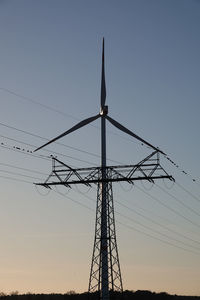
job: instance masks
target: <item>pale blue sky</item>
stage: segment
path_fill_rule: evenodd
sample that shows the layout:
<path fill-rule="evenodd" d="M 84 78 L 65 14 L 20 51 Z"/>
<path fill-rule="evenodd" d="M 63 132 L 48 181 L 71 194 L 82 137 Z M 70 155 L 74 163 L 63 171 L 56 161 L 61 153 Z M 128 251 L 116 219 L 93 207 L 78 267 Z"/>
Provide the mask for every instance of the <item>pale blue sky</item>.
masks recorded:
<path fill-rule="evenodd" d="M 117 232 L 124 288 L 133 290 L 144 289 L 181 294 L 200 294 L 199 283 L 199 233 L 200 195 L 199 156 L 200 144 L 198 134 L 200 123 L 199 115 L 200 75 L 200 0 L 194 0 L 86 1 L 24 0 L 0 0 L 0 139 L 1 143 L 0 175 L 34 182 L 38 180 L 5 172 L 13 172 L 45 179 L 44 175 L 13 168 L 15 166 L 49 174 L 52 162 L 26 154 L 45 141 L 7 127 L 12 126 L 50 139 L 71 127 L 79 120 L 99 113 L 100 94 L 101 48 L 103 35 L 105 40 L 107 99 L 110 115 L 136 133 L 167 153 L 181 167 L 177 170 L 163 157 L 163 163 L 167 171 L 174 176 L 177 182 L 193 193 L 197 200 L 175 185 L 169 192 L 189 206 L 190 210 L 156 187 L 148 191 L 138 182 L 138 186 L 184 216 L 182 218 L 157 202 L 136 188 L 127 193 L 118 185 L 114 185 L 115 199 L 140 213 L 145 215 L 146 219 L 116 203 L 116 210 L 129 218 L 124 218 L 116 213 L 117 220 L 133 229 L 117 223 Z M 64 198 L 53 192 L 44 197 L 37 193 L 33 185 L 21 182 L 17 182 L 1 177 L 1 192 L 0 233 L 2 244 L 0 259 L 0 291 L 8 292 L 14 290 L 22 292 L 64 292 L 68 290 L 87 291 L 93 241 L 95 213 L 71 201 L 76 200 L 95 210 L 95 190 L 89 191 L 86 197 L 82 196 L 76 188 Z M 135 163 L 149 153 L 148 149 L 108 125 L 108 157 L 123 163 Z M 97 120 L 94 127 L 88 126 L 60 141 L 65 144 L 99 155 L 99 124 Z M 68 156 L 57 156 L 72 166 L 87 166 L 100 163 L 98 158 L 55 144 L 47 148 Z M 147 218 L 151 219 L 191 239 L 186 239 L 150 222 Z M 149 233 L 153 236 L 172 243 L 176 248 L 145 235 Z M 187 171 L 193 178 L 197 178 L 196 184 L 188 177 L 183 175 L 182 170 Z M 18 152 L 9 150 L 15 146 L 26 150 Z M 31 99 L 30 100 L 15 96 L 5 89 Z M 198 255 L 181 249 L 176 246 L 196 251 Z M 134 223 L 131 219 L 144 224 L 146 228 Z M 42 150 L 37 155 L 50 155 Z M 50 106 L 53 110 L 47 109 L 39 104 Z M 163 182 L 158 182 L 160 186 L 166 188 Z M 164 234 L 169 235 L 171 239 L 167 239 Z M 148 231 L 147 226 L 155 231 Z M 9 163 L 12 167 L 2 165 Z M 35 105 L 31 100 L 40 103 Z M 154 233 L 158 230 L 162 235 Z"/>

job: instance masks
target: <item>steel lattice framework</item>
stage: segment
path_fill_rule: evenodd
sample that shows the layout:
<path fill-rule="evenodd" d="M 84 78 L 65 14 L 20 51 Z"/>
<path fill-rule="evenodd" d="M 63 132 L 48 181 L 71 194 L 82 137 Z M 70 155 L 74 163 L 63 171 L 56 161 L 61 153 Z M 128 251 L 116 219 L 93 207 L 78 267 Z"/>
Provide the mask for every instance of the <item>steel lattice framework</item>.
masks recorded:
<path fill-rule="evenodd" d="M 55 157 L 52 157 L 52 171 L 44 183 L 36 183 L 50 189 L 56 185 L 63 185 L 70 189 L 75 184 L 83 184 L 90 187 L 92 183 L 97 185 L 97 202 L 96 211 L 95 234 L 89 282 L 88 293 L 98 292 L 100 300 L 102 297 L 103 280 L 105 280 L 107 284 L 107 291 L 123 291 L 122 278 L 120 268 L 119 257 L 116 236 L 113 194 L 112 183 L 114 182 L 125 181 L 131 184 L 138 180 L 144 180 L 154 183 L 155 178 L 156 179 L 166 178 L 174 181 L 173 177 L 168 174 L 160 164 L 160 155 L 159 151 L 154 151 L 144 159 L 135 165 L 106 166 L 105 170 L 104 179 L 103 178 L 103 171 L 102 167 L 79 168 L 75 169 L 67 165 Z M 105 191 L 104 199 L 106 199 L 105 205 L 103 205 L 103 188 Z M 103 277 L 103 268 L 106 268 L 106 278 Z M 106 215 L 105 220 L 101 217 Z M 106 222 L 105 226 L 103 226 L 103 222 Z M 106 263 L 102 264 L 104 260 Z"/>
<path fill-rule="evenodd" d="M 57 158 L 52 156 L 52 171 L 44 183 L 35 183 L 38 185 L 46 187 L 51 189 L 51 186 L 60 185 L 64 185 L 70 189 L 74 184 L 83 184 L 87 186 L 91 186 L 91 184 L 98 184 L 103 182 L 108 183 L 123 181 L 133 184 L 133 181 L 144 180 L 154 183 L 154 180 L 168 178 L 166 179 L 174 180 L 172 176 L 170 176 L 160 164 L 160 155 L 158 150 L 153 152 L 144 159 L 137 164 L 128 165 L 105 166 L 106 175 L 104 179 L 102 173 L 102 167 L 77 168 L 73 168 L 69 166 Z"/>
<path fill-rule="evenodd" d="M 108 116 L 108 106 L 105 105 L 106 97 L 105 73 L 104 66 L 104 39 L 103 39 L 102 62 L 100 113 L 92 117 L 87 118 L 35 150 L 36 151 L 86 125 L 98 119 L 101 119 L 101 163 L 100 167 L 82 168 L 73 168 L 60 161 L 60 160 L 52 156 L 52 172 L 44 183 L 37 183 L 37 185 L 41 185 L 49 189 L 53 186 L 58 185 L 63 185 L 70 189 L 73 184 L 83 184 L 90 187 L 92 183 L 97 185 L 97 203 L 96 214 L 95 235 L 92 260 L 89 283 L 89 293 L 98 291 L 101 300 L 110 300 L 110 291 L 118 291 L 122 292 L 123 289 L 116 238 L 115 221 L 113 199 L 112 182 L 126 181 L 131 184 L 137 180 L 144 180 L 152 182 L 157 179 L 166 178 L 173 180 L 172 176 L 168 175 L 164 169 L 160 164 L 160 154 L 166 154 L 125 127 L 115 120 Z M 110 122 L 113 126 L 138 140 L 150 148 L 154 150 L 151 154 L 137 164 L 133 165 L 129 165 L 107 166 L 106 157 L 106 121 Z"/>
<path fill-rule="evenodd" d="M 107 225 L 108 231 L 107 235 L 108 239 L 107 238 L 108 257 L 107 261 L 108 265 L 108 290 L 114 290 L 122 292 L 123 290 L 119 259 L 116 237 L 115 223 L 114 210 L 113 197 L 112 182 L 107 183 L 106 192 L 107 204 L 106 202 Z M 101 232 L 102 212 L 102 196 L 101 198 L 102 190 L 101 183 L 98 183 L 97 196 L 96 218 L 94 243 L 92 259 L 88 290 L 90 293 L 96 291 L 100 292 L 102 289 L 102 282 L 101 277 L 102 263 L 101 252 L 102 254 L 101 245 L 101 238 L 103 233 Z"/>

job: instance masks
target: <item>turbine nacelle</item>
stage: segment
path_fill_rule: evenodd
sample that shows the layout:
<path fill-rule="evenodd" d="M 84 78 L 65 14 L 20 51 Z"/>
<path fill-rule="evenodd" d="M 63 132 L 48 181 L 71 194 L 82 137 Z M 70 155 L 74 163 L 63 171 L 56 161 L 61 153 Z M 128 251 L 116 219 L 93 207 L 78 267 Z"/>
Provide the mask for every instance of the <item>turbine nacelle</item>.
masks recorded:
<path fill-rule="evenodd" d="M 108 113 L 108 106 L 105 106 L 101 107 L 100 112 L 101 117 L 102 116 L 106 116 Z"/>

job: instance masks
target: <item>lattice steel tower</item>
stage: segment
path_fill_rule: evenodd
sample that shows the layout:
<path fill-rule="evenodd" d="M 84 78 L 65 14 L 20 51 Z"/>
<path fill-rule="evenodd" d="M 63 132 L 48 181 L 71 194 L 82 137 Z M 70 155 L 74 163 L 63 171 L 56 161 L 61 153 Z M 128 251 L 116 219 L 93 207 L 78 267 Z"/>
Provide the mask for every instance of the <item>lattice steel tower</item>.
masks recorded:
<path fill-rule="evenodd" d="M 107 294 L 109 290 L 122 292 L 123 291 L 121 274 L 119 260 L 116 237 L 115 223 L 114 210 L 113 199 L 112 182 L 106 183 L 105 208 L 104 207 L 102 193 L 102 184 L 98 182 L 97 197 L 96 219 L 95 230 L 95 235 L 91 269 L 89 281 L 89 292 L 102 291 L 102 295 L 104 292 L 108 300 L 108 296 Z M 105 210 L 105 220 L 102 219 L 104 214 L 103 209 Z M 105 292 L 102 290 L 105 286 Z M 105 222 L 106 224 L 102 223 Z"/>
<path fill-rule="evenodd" d="M 116 237 L 115 222 L 113 199 L 112 182 L 125 181 L 131 184 L 136 180 L 147 180 L 153 183 L 155 179 L 166 178 L 173 180 L 172 176 L 168 175 L 166 171 L 160 166 L 160 153 L 165 155 L 162 151 L 152 145 L 119 123 L 115 120 L 108 116 L 108 106 L 105 105 L 106 97 L 105 71 L 104 66 L 104 40 L 103 38 L 102 60 L 101 89 L 100 113 L 82 121 L 60 135 L 35 150 L 36 151 L 78 129 L 90 123 L 99 118 L 101 119 L 101 167 L 82 168 L 74 169 L 52 156 L 53 165 L 51 174 L 44 183 L 37 183 L 37 185 L 41 185 L 47 188 L 56 185 L 64 185 L 69 188 L 74 184 L 83 184 L 89 186 L 93 183 L 97 185 L 97 201 L 96 214 L 95 235 L 92 259 L 89 282 L 89 293 L 98 291 L 101 300 L 110 300 L 110 295 L 109 291 L 123 291 Z M 151 154 L 137 164 L 133 165 L 115 166 L 107 166 L 106 161 L 106 120 L 123 132 L 130 135 L 149 147 L 154 150 Z"/>

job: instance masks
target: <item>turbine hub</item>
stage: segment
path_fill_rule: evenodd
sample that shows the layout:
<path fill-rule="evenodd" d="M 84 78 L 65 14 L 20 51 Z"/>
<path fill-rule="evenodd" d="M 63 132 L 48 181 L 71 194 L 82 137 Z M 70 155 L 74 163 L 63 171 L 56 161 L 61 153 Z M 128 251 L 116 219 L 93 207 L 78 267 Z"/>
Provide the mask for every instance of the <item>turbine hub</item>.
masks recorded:
<path fill-rule="evenodd" d="M 108 114 L 108 106 L 103 106 L 102 108 L 101 106 L 100 115 L 104 116 Z"/>

